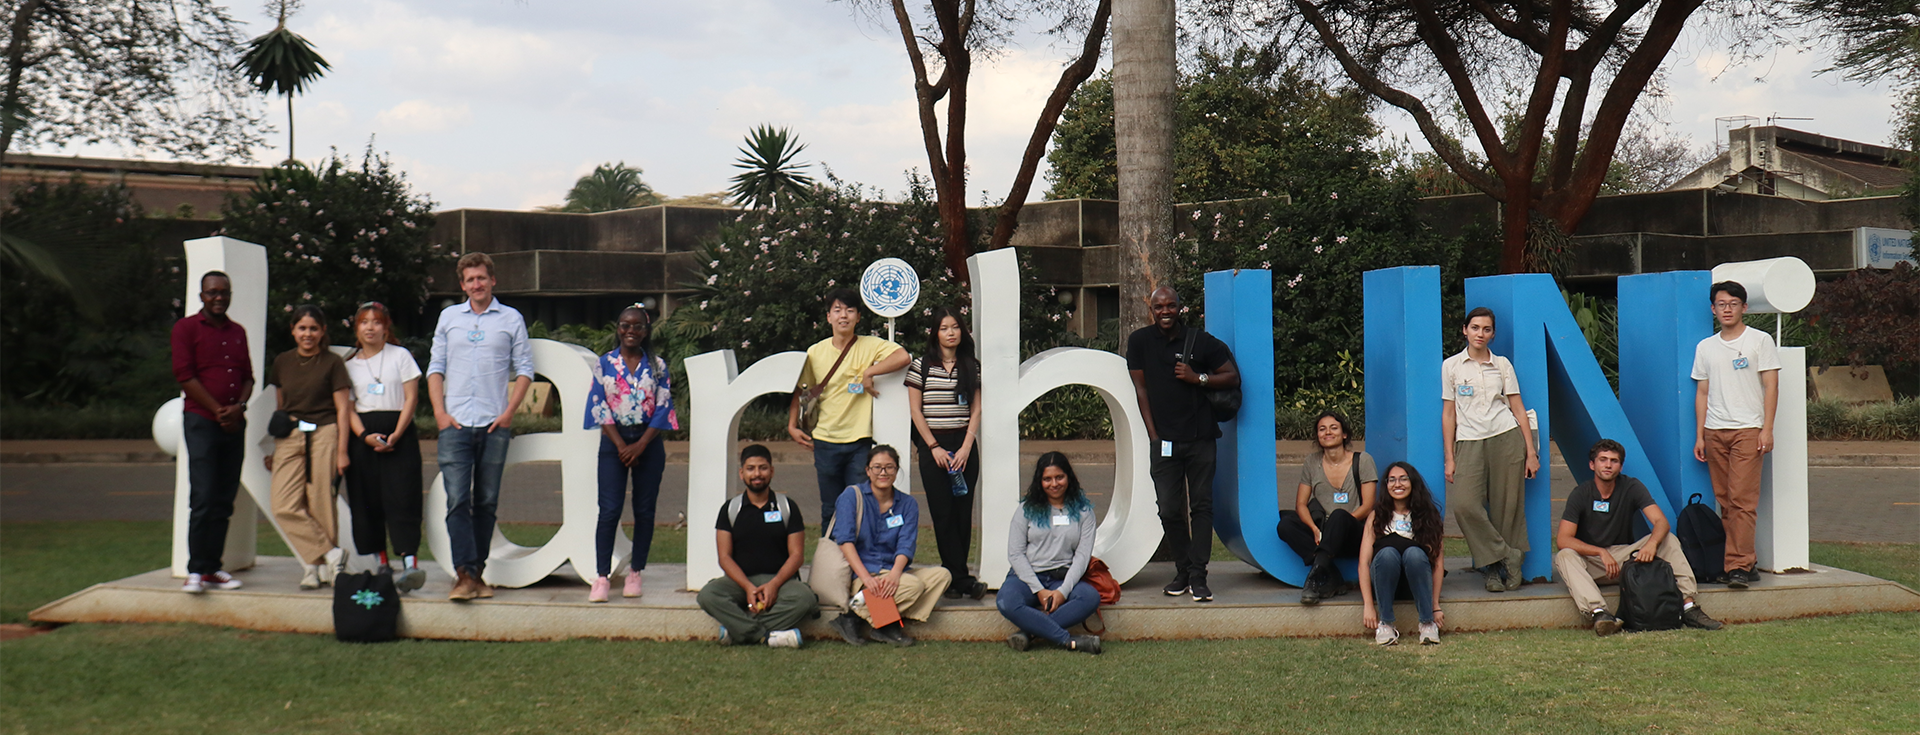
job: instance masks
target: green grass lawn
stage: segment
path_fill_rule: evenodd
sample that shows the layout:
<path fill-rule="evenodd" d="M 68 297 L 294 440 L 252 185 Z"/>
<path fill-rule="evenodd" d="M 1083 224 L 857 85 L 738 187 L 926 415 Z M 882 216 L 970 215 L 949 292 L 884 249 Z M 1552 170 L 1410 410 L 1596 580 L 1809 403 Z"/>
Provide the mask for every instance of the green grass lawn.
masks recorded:
<path fill-rule="evenodd" d="M 407 641 L 367 646 L 335 643 L 329 636 L 262 633 L 197 625 L 70 625 L 49 633 L 0 643 L 0 733 L 103 732 L 493 733 L 498 732 L 1084 732 L 1579 732 L 1913 732 L 1920 717 L 1920 614 L 1872 614 L 1732 626 L 1721 632 L 1678 631 L 1598 638 L 1577 630 L 1538 630 L 1452 635 L 1439 647 L 1375 648 L 1356 638 L 1115 643 L 1099 658 L 1046 650 L 1017 655 L 996 644 L 928 642 L 907 650 L 821 642 L 801 651 L 722 648 L 711 644 L 583 640 L 553 643 Z M 0 617 L 18 623 L 32 607 L 96 582 L 159 568 L 167 559 L 167 523 L 0 523 Z M 1920 544 L 1814 544 L 1814 560 L 1920 586 Z M 683 556 L 685 531 L 659 530 L 652 559 L 675 562 Z M 556 527 L 516 525 L 506 531 L 518 543 L 537 543 Z M 262 536 L 261 553 L 286 553 L 269 531 Z"/>

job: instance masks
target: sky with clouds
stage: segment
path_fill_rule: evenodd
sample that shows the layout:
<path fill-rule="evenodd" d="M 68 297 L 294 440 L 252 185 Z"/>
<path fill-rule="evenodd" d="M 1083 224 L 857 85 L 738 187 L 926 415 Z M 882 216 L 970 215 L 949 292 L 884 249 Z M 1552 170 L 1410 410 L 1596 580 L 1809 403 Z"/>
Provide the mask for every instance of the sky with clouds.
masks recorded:
<path fill-rule="evenodd" d="M 300 159 L 312 161 L 331 147 L 357 154 L 370 139 L 443 208 L 522 209 L 560 202 L 573 181 L 601 162 L 620 161 L 643 169 L 646 182 L 670 197 L 724 190 L 743 135 L 758 123 L 790 127 L 809 147 L 801 159 L 826 165 L 841 178 L 899 193 L 908 169 L 927 167 L 913 101 L 911 75 L 897 30 L 856 13 L 847 3 L 822 0 L 525 0 L 328 0 L 311 3 L 288 24 L 315 44 L 334 69 L 294 102 Z M 1815 117 L 1781 124 L 1874 144 L 1888 141 L 1893 92 L 1885 86 L 1863 86 L 1815 73 L 1830 62 L 1824 51 L 1786 52 L 1731 70 L 1710 39 L 1689 37 L 1668 60 L 1668 134 L 1710 145 L 1717 115 Z M 1040 107 L 1072 50 L 1026 35 L 1004 53 L 974 68 L 969 127 L 970 203 L 1004 196 Z M 256 154 L 256 164 L 284 159 L 284 107 L 277 98 L 266 110 L 280 131 Z M 249 37 L 272 28 L 264 8 L 235 7 Z M 31 152 L 139 156 L 141 151 L 79 148 Z M 1389 130 L 1419 138 L 1403 115 L 1381 114 Z M 1033 198 L 1045 193 L 1045 180 L 1036 180 Z"/>

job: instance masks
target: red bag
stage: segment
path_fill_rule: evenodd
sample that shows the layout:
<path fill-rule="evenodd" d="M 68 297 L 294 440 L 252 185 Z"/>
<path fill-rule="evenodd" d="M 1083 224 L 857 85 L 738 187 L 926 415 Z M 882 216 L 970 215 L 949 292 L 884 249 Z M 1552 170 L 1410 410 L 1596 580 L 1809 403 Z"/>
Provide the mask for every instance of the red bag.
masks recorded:
<path fill-rule="evenodd" d="M 1101 605 L 1115 604 L 1121 598 L 1121 588 L 1104 562 L 1096 557 L 1092 559 L 1082 579 L 1099 591 Z"/>

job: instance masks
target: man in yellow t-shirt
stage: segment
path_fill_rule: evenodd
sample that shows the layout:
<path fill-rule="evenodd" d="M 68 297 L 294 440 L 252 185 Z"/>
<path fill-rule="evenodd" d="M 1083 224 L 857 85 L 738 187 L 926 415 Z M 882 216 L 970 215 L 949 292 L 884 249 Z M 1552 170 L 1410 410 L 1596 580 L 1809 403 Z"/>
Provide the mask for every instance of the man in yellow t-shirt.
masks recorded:
<path fill-rule="evenodd" d="M 874 336 L 859 336 L 856 331 L 861 313 L 859 296 L 848 288 L 832 289 L 824 299 L 833 336 L 810 346 L 798 384 L 802 388 L 822 385 L 817 422 L 810 435 L 799 428 L 799 392 L 790 403 L 788 432 L 795 442 L 813 451 L 822 507 L 822 528 L 831 521 L 837 498 L 846 487 L 864 482 L 869 450 L 872 446 L 872 399 L 876 394 L 872 377 L 901 370 L 909 363 L 909 354 L 894 343 Z"/>

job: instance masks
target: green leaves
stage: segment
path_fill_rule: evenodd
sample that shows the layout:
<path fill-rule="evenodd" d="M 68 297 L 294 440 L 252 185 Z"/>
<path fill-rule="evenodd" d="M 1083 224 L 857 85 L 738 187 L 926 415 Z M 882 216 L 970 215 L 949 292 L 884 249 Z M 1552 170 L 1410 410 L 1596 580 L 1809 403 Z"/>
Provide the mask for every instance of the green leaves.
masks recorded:
<path fill-rule="evenodd" d="M 806 199 L 815 181 L 801 172 L 808 164 L 795 162 L 795 158 L 807 147 L 798 143 L 787 128 L 775 129 L 766 125 L 759 125 L 750 132 L 734 166 L 745 170 L 731 179 L 734 183 L 730 188 L 733 202 L 759 209 L 770 209 L 790 201 Z"/>
<path fill-rule="evenodd" d="M 312 81 L 321 77 L 331 66 L 319 55 L 310 42 L 283 26 L 253 39 L 235 66 L 260 91 L 268 94 L 291 95 L 302 92 Z"/>

